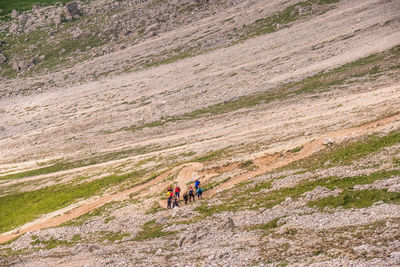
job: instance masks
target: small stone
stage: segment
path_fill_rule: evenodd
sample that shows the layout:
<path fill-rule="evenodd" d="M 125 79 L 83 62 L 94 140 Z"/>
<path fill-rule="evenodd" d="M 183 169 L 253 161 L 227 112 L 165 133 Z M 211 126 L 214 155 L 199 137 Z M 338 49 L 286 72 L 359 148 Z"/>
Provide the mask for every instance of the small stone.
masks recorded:
<path fill-rule="evenodd" d="M 183 237 L 179 240 L 179 247 L 183 247 L 182 246 L 186 238 L 185 236 Z"/>
<path fill-rule="evenodd" d="M 26 13 L 22 13 L 18 18 L 19 25 L 20 24 L 24 24 L 28 19 L 28 17 Z"/>
<path fill-rule="evenodd" d="M 334 144 L 334 142 L 331 138 L 327 138 L 323 140 L 323 145 L 328 146 L 329 146 Z"/>
<path fill-rule="evenodd" d="M 18 17 L 19 14 L 17 10 L 16 12 L 15 8 L 13 11 L 12 9 L 11 16 L 12 20 L 13 19 L 17 17 Z"/>
<path fill-rule="evenodd" d="M 92 252 L 99 249 L 99 247 L 95 245 L 91 245 L 91 247 L 90 245 L 88 249 L 90 253 L 91 252 Z"/>
<path fill-rule="evenodd" d="M 275 24 L 275 28 L 276 30 L 280 30 L 286 27 L 285 26 L 285 25 L 278 23 Z"/>
<path fill-rule="evenodd" d="M 233 221 L 232 218 L 228 217 L 226 225 L 226 228 L 231 229 L 233 229 L 235 226 Z"/>

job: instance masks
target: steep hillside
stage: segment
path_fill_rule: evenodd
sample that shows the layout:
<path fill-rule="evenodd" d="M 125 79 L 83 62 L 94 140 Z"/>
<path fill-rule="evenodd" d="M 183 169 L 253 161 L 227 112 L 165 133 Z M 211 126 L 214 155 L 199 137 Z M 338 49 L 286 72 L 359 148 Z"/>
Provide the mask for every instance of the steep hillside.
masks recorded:
<path fill-rule="evenodd" d="M 0 223 L 0 266 L 164 266 L 176 264 L 187 266 L 279 266 L 283 265 L 340 266 L 398 266 L 400 262 L 400 30 L 400 2 L 393 0 L 342 1 L 336 0 L 273 1 L 137 0 L 48 1 L 28 1 L 0 3 Z M 204 190 L 203 199 L 166 210 L 166 188 L 178 185 L 185 192 L 198 177 Z"/>

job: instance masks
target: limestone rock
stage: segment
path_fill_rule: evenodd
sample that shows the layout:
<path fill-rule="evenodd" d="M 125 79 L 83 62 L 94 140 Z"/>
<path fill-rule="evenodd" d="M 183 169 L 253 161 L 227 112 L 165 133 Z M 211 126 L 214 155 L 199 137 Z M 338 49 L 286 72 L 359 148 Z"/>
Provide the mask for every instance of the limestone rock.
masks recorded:
<path fill-rule="evenodd" d="M 4 64 L 7 60 L 7 59 L 4 55 L 0 53 L 0 65 Z"/>
<path fill-rule="evenodd" d="M 66 14 L 65 14 L 67 19 L 70 20 L 70 19 L 75 18 L 79 16 L 79 10 L 78 3 L 74 1 L 75 2 L 70 2 L 66 4 L 65 8 Z"/>
<path fill-rule="evenodd" d="M 333 145 L 334 144 L 334 140 L 333 140 L 330 138 L 326 138 L 325 140 L 324 138 L 323 145 L 328 146 Z"/>
<path fill-rule="evenodd" d="M 11 16 L 12 20 L 13 19 L 17 17 L 18 17 L 19 14 L 18 11 L 14 9 L 13 11 L 12 9 Z"/>
<path fill-rule="evenodd" d="M 28 15 L 26 13 L 22 13 L 18 18 L 18 23 L 21 24 L 25 24 L 28 19 Z"/>

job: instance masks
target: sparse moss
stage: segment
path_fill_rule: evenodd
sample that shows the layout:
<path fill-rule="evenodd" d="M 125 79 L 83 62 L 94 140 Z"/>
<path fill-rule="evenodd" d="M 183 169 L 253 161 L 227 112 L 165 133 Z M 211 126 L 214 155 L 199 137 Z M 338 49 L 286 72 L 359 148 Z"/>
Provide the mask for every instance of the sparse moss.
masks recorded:
<path fill-rule="evenodd" d="M 125 237 L 130 235 L 129 233 L 115 232 L 106 231 L 102 231 L 98 233 L 100 234 L 99 235 L 101 240 L 107 240 L 113 242 L 118 241 L 124 238 Z"/>
<path fill-rule="evenodd" d="M 280 218 L 276 218 L 266 223 L 262 224 L 255 225 L 250 228 L 254 230 L 259 230 L 268 231 L 274 228 L 277 228 L 278 226 L 278 222 Z"/>
<path fill-rule="evenodd" d="M 385 203 L 400 203 L 400 192 L 389 192 L 385 189 L 381 190 L 371 189 L 373 190 L 347 190 L 343 192 L 338 196 L 332 196 L 313 201 L 306 204 L 311 207 L 316 207 L 320 209 L 327 207 L 331 207 L 335 208 L 340 206 L 347 209 L 350 208 L 363 208 L 368 207 L 379 201 L 383 201 Z"/>
<path fill-rule="evenodd" d="M 142 229 L 136 236 L 133 240 L 136 241 L 140 241 L 166 236 L 175 234 L 175 232 L 171 231 L 162 231 L 163 226 L 155 223 L 155 220 L 153 220 L 146 222 L 142 227 Z"/>

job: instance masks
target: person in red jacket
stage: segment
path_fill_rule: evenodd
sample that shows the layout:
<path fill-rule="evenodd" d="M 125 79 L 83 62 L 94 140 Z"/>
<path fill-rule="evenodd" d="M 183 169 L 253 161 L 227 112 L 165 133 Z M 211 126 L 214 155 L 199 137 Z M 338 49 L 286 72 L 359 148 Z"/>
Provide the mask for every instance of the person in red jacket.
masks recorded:
<path fill-rule="evenodd" d="M 179 199 L 180 198 L 180 194 L 181 190 L 179 186 L 176 186 L 175 191 L 175 196 Z"/>

